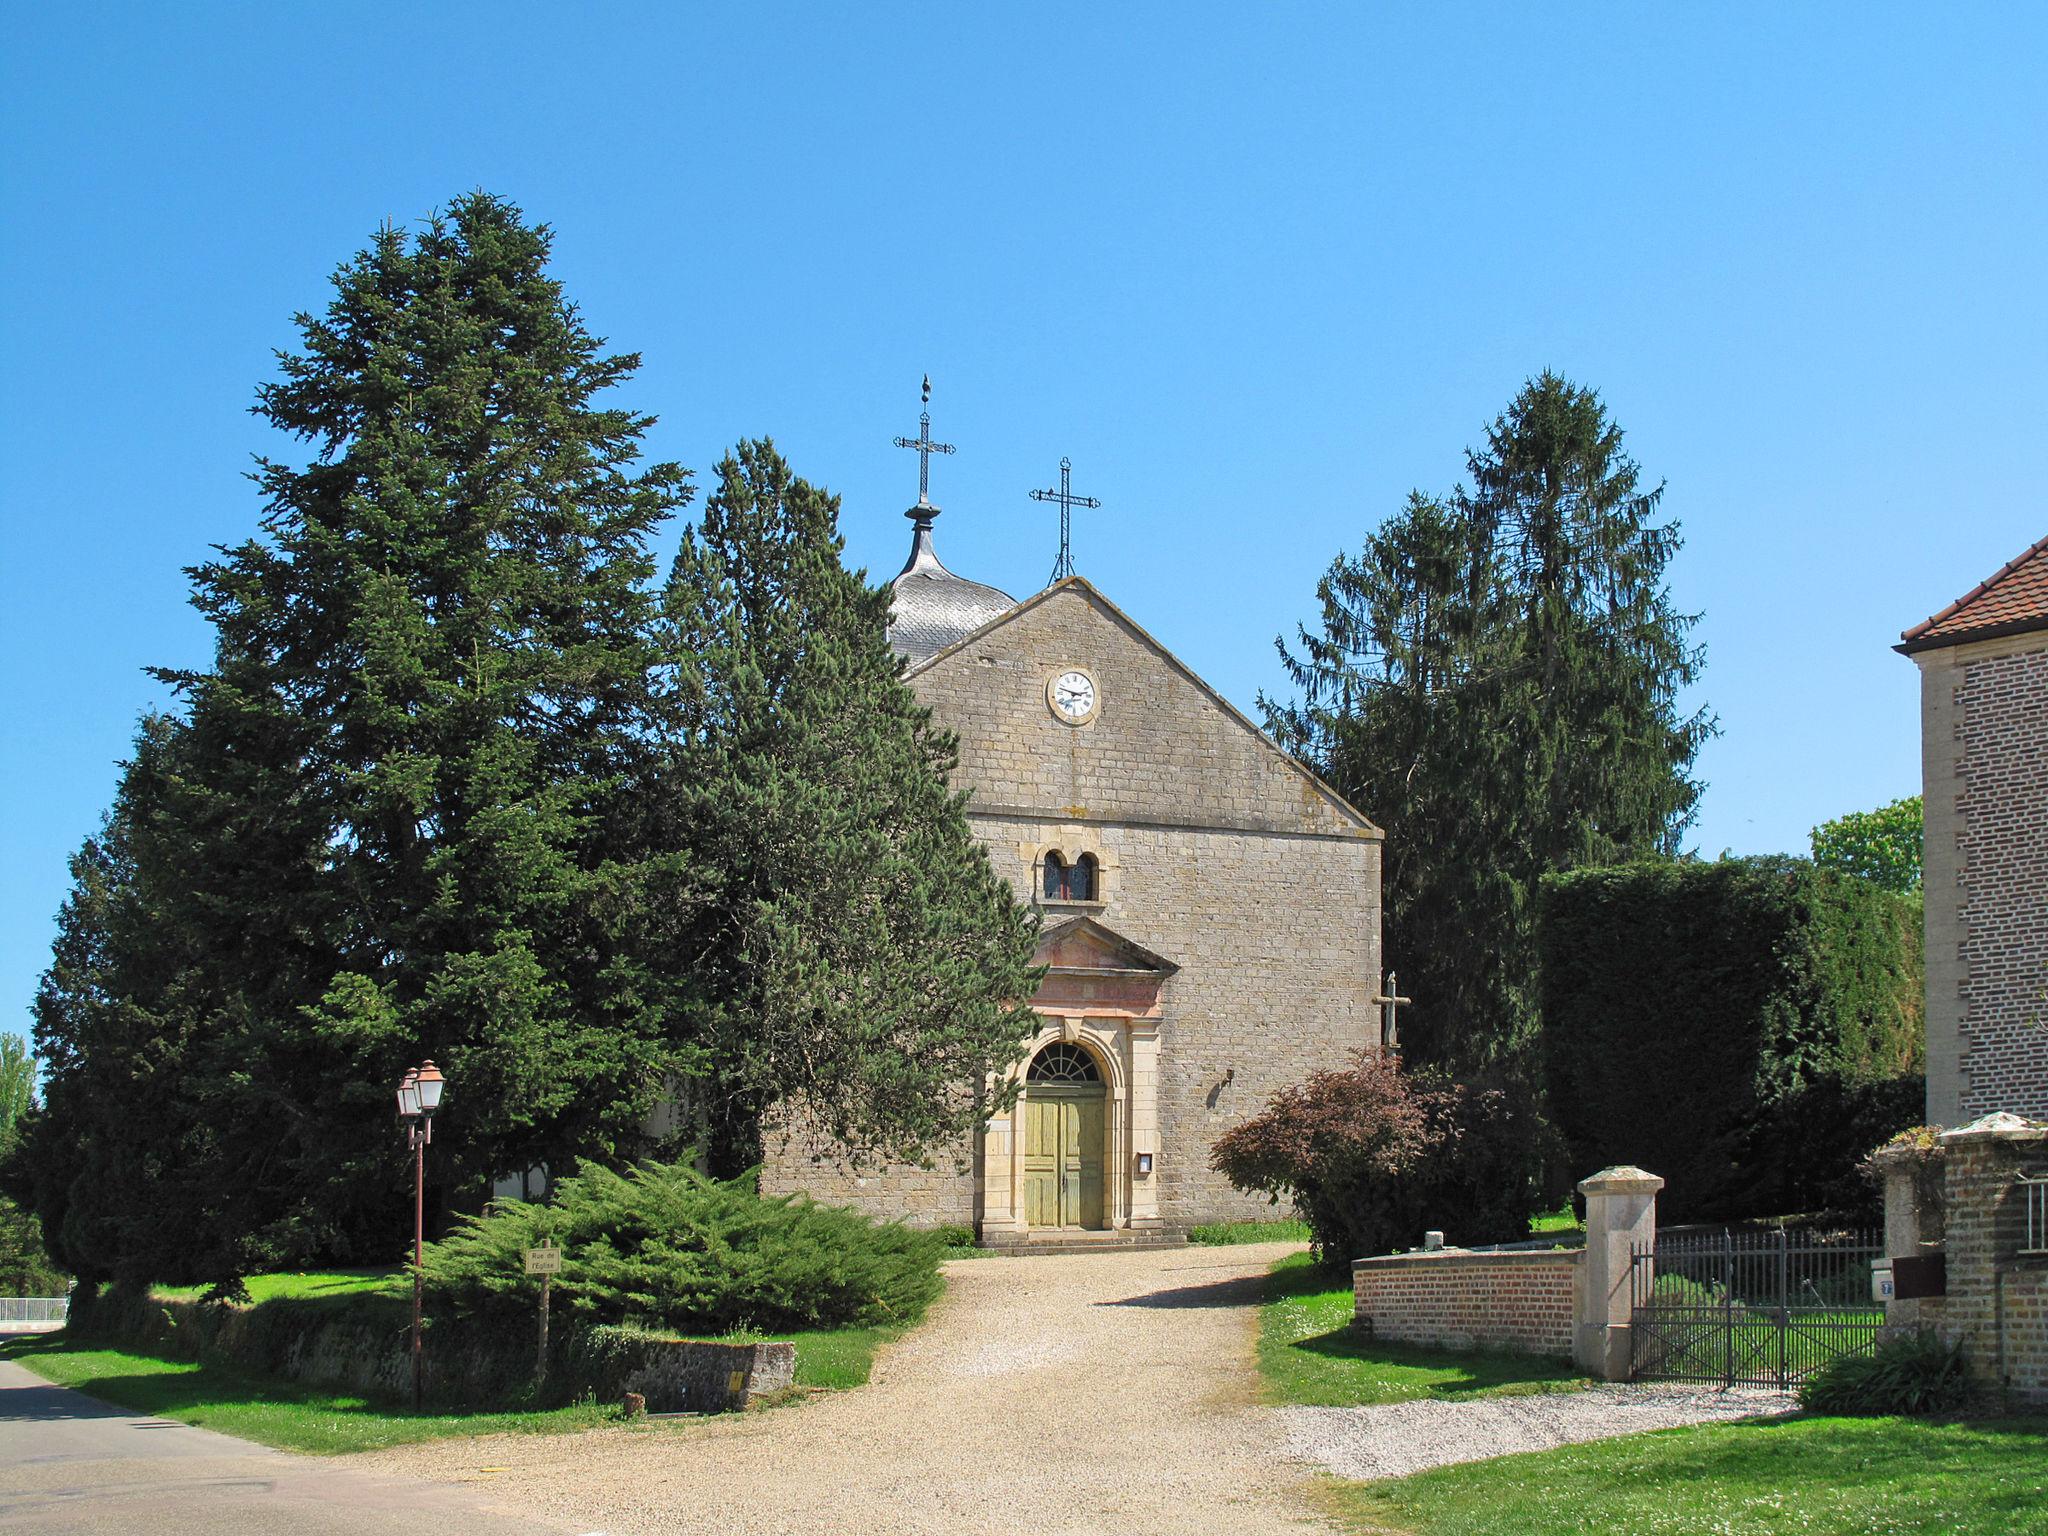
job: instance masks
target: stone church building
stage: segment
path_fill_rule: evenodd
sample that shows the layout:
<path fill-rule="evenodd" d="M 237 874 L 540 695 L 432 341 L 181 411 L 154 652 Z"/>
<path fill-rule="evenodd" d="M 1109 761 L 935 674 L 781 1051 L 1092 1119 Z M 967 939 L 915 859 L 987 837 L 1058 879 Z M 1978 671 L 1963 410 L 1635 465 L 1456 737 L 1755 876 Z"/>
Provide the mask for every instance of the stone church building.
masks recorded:
<path fill-rule="evenodd" d="M 933 1168 L 855 1167 L 795 1135 L 770 1139 L 763 1192 L 801 1192 L 923 1225 L 970 1226 L 983 1243 L 1095 1241 L 1271 1212 L 1208 1168 L 1213 1142 L 1283 1087 L 1380 1045 L 1381 831 L 1274 743 L 1087 580 L 1071 575 L 1022 601 L 948 571 L 933 545 L 936 508 L 920 495 L 909 560 L 894 581 L 890 645 L 905 658 L 908 686 L 959 739 L 958 783 L 972 791 L 967 814 L 995 869 L 1042 912 L 1037 1030 L 1015 1066 L 1024 1086 L 1014 1111 L 994 1119 L 976 1143 L 935 1157 Z"/>

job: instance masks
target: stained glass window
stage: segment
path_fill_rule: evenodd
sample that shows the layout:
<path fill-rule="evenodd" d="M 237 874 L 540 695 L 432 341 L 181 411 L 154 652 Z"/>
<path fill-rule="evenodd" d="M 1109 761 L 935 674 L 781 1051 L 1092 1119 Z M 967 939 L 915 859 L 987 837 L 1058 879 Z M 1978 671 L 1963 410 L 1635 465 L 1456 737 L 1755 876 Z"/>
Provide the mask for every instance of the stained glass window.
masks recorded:
<path fill-rule="evenodd" d="M 1067 867 L 1059 852 L 1049 852 L 1045 855 L 1043 867 L 1043 892 L 1046 900 L 1064 900 L 1067 886 Z"/>

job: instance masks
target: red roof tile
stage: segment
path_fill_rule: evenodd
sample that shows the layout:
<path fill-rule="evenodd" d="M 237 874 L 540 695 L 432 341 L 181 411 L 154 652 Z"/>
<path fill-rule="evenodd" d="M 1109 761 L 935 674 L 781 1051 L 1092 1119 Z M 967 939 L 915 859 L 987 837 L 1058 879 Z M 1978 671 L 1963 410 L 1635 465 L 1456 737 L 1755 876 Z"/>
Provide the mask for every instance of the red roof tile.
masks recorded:
<path fill-rule="evenodd" d="M 2038 629 L 2048 629 L 2048 538 L 2043 538 L 1978 586 L 1925 621 L 1904 632 L 1899 650 L 1909 652 Z"/>

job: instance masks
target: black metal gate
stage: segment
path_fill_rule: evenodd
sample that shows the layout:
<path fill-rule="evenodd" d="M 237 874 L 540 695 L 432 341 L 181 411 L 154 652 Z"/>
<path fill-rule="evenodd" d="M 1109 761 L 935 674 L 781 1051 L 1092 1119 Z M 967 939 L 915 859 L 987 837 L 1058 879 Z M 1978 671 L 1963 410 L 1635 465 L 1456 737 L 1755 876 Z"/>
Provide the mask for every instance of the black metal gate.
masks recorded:
<path fill-rule="evenodd" d="M 1872 1299 L 1871 1264 L 1883 1254 L 1881 1234 L 1867 1231 L 1694 1231 L 1660 1234 L 1654 1246 L 1633 1249 L 1631 1352 L 1634 1377 L 1791 1387 L 1828 1360 L 1873 1349 L 1885 1314 Z"/>

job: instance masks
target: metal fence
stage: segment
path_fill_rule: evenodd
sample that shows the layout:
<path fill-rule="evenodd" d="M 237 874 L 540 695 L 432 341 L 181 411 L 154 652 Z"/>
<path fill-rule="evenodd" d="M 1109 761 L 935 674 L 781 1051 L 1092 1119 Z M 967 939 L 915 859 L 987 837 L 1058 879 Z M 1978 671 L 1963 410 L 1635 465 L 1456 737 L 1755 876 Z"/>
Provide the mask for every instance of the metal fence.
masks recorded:
<path fill-rule="evenodd" d="M 1872 1299 L 1871 1266 L 1884 1253 L 1880 1233 L 1869 1231 L 1728 1231 L 1660 1235 L 1654 1247 L 1640 1246 L 1631 1252 L 1632 1364 L 1635 1377 L 1790 1387 L 1831 1359 L 1872 1351 L 1884 1322 L 1884 1308 Z"/>
<path fill-rule="evenodd" d="M 20 1298 L 0 1297 L 0 1327 L 10 1324 L 64 1322 L 67 1316 L 68 1297 L 42 1298 Z"/>

